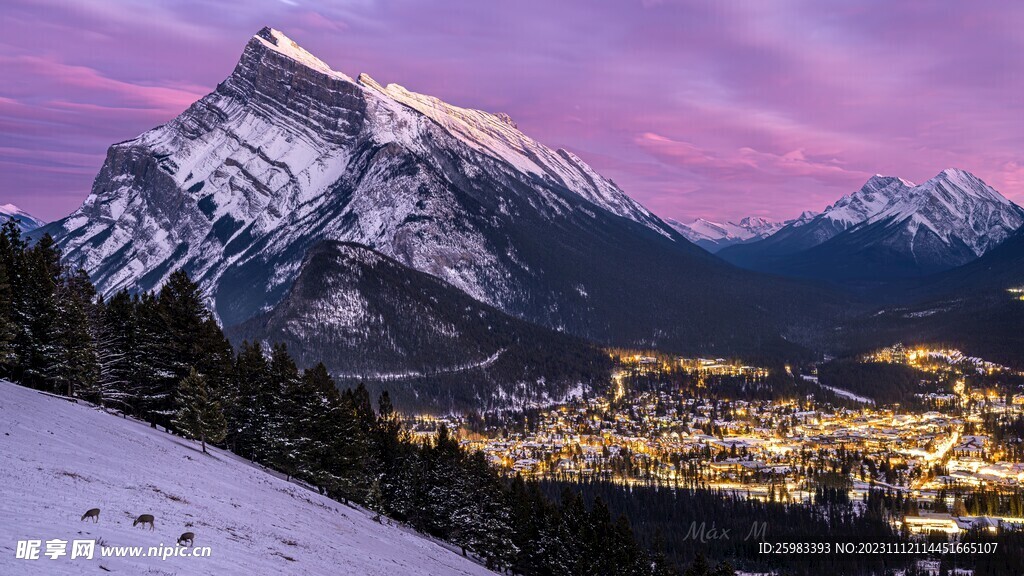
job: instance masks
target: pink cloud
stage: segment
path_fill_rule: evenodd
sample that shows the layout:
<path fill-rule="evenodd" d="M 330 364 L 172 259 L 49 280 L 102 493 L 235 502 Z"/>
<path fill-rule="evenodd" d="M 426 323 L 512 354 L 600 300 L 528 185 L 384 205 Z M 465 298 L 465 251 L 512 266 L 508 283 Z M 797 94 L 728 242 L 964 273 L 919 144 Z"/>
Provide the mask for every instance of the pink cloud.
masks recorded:
<path fill-rule="evenodd" d="M 73 95 L 83 98 L 115 98 L 123 106 L 148 108 L 165 112 L 179 112 L 210 90 L 195 86 L 173 86 L 145 85 L 106 77 L 94 69 L 84 66 L 65 64 L 51 57 L 23 55 L 19 56 L 0 56 L 0 68 L 16 74 L 30 76 L 37 82 L 45 82 L 69 96 Z M 77 103 L 58 98 L 53 101 L 67 107 Z M 13 89 L 27 97 L 30 86 L 25 85 L 20 91 L 17 85 Z"/>
<path fill-rule="evenodd" d="M 53 219 L 69 212 L 87 193 L 92 179 L 56 172 L 61 152 L 101 158 L 106 147 L 170 119 L 229 74 L 249 36 L 265 24 L 281 28 L 334 67 L 350 74 L 362 72 L 465 106 L 509 113 L 524 131 L 549 145 L 570 148 L 655 212 L 679 219 L 696 216 L 729 219 L 753 213 L 784 218 L 827 205 L 877 171 L 920 181 L 951 165 L 971 170 L 1013 199 L 1024 201 L 1019 150 L 1024 149 L 1024 81 L 1017 55 L 1024 49 L 1024 6 L 1008 1 L 974 4 L 867 1 L 825 7 L 805 0 L 767 5 L 762 2 L 647 1 L 637 5 L 586 0 L 495 2 L 394 0 L 292 5 L 275 0 L 252 0 L 243 11 L 227 4 L 151 0 L 127 3 L 113 0 L 7 0 L 0 26 L 0 147 L 25 150 L 48 162 L 19 165 L 12 156 L 0 175 L 0 190 L 15 190 Z"/>
<path fill-rule="evenodd" d="M 868 176 L 864 173 L 847 171 L 835 160 L 816 160 L 808 157 L 802 149 L 792 150 L 781 154 L 759 151 L 749 147 L 743 147 L 723 155 L 700 148 L 690 143 L 671 139 L 648 131 L 637 137 L 635 141 L 639 147 L 660 161 L 723 179 L 735 179 L 743 177 L 756 177 L 784 176 L 817 178 L 828 181 L 836 177 L 855 180 Z"/>

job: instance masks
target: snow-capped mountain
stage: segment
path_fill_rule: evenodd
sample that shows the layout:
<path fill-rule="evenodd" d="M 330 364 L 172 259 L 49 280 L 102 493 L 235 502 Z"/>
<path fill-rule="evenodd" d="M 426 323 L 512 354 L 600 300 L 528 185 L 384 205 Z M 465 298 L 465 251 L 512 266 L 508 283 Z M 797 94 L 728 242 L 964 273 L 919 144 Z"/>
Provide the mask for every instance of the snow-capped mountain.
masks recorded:
<path fill-rule="evenodd" d="M 667 238 L 667 226 L 568 151 L 552 151 L 519 132 L 506 116 L 455 107 L 394 85 L 383 87 L 364 74 L 356 80 L 335 71 L 277 31 L 265 28 L 251 39 L 231 76 L 179 117 L 132 140 L 112 146 L 90 196 L 78 210 L 52 228 L 70 260 L 90 271 L 100 291 L 107 293 L 123 288 L 152 289 L 176 268 L 185 267 L 217 298 L 216 312 L 230 324 L 278 299 L 295 275 L 306 249 L 321 237 L 361 242 L 439 277 L 487 303 L 506 302 L 514 289 L 506 279 L 524 271 L 513 247 L 486 238 L 492 212 L 512 218 L 526 208 L 548 219 L 596 210 L 631 219 Z M 268 270 L 257 286 L 268 298 L 243 302 L 212 287 L 241 282 L 249 292 L 252 269 Z M 479 199 L 464 197 L 483 173 L 501 184 L 483 208 Z"/>
<path fill-rule="evenodd" d="M 548 148 L 524 135 L 507 116 L 456 107 L 395 85 L 382 86 L 364 74 L 354 78 L 334 70 L 277 31 L 265 27 L 248 42 L 231 76 L 175 119 L 132 140 L 113 145 L 85 203 L 69 217 L 46 227 L 62 245 L 69 263 L 85 267 L 101 292 L 155 289 L 174 269 L 183 268 L 198 281 L 223 325 L 233 326 L 269 309 L 287 294 L 309 249 L 325 239 L 362 244 L 413 269 L 425 272 L 506 313 L 566 332 L 607 342 L 715 347 L 742 339 L 760 346 L 779 336 L 778 323 L 795 321 L 784 305 L 800 288 L 770 280 L 749 281 L 747 274 L 721 263 L 693 245 L 570 152 Z M 725 326 L 721 318 L 734 316 L 749 327 Z"/>
<path fill-rule="evenodd" d="M 495 574 L 436 540 L 419 534 L 410 528 L 374 521 L 374 514 L 356 506 L 342 504 L 235 455 L 211 446 L 204 455 L 193 442 L 156 430 L 143 422 L 115 416 L 97 409 L 0 380 L 0 481 L 4 486 L 4 498 L 0 499 L 0 574 L 78 575 L 91 573 L 184 575 L 267 574 L 427 576 L 441 574 L 482 576 Z M 40 555 L 37 560 L 17 559 L 14 548 L 19 540 L 65 539 L 70 553 L 72 540 L 96 541 L 92 559 Z M 177 537 L 188 530 L 194 533 L 194 546 L 210 548 L 208 557 L 168 556 L 146 557 L 148 548 L 164 545 L 174 549 Z M 102 557 L 102 547 L 141 547 L 142 554 Z M 132 527 L 133 519 L 142 512 L 155 515 L 154 531 Z M 98 522 L 81 522 L 80 514 L 97 506 L 101 510 Z"/>
<path fill-rule="evenodd" d="M 25 212 L 15 205 L 7 203 L 0 206 L 0 221 L 6 221 L 11 219 L 16 220 L 22 233 L 30 232 L 44 225 L 45 222 Z"/>
<path fill-rule="evenodd" d="M 787 223 L 773 234 L 761 241 L 749 242 L 747 246 L 722 249 L 720 256 L 737 264 L 754 267 L 771 259 L 801 251 L 823 243 L 854 225 L 864 221 L 881 210 L 898 195 L 914 185 L 900 178 L 875 175 L 855 192 L 843 197 L 820 213 L 806 212 L 796 219 Z"/>
<path fill-rule="evenodd" d="M 750 268 L 836 279 L 880 279 L 925 274 L 951 268 L 973 260 L 999 244 L 1024 224 L 1024 211 L 975 176 L 963 170 L 947 169 L 919 186 L 899 178 L 874 176 L 857 192 L 844 197 L 815 217 L 790 224 L 765 240 L 723 250 L 720 254 L 730 261 Z"/>
<path fill-rule="evenodd" d="M 898 194 L 878 212 L 859 225 L 863 228 L 878 224 L 899 224 L 910 241 L 928 236 L 936 239 L 951 252 L 966 248 L 970 253 L 964 253 L 960 261 L 945 261 L 947 267 L 958 265 L 981 255 L 1001 243 L 1024 224 L 1024 210 L 1009 200 L 971 173 L 957 169 L 946 169 L 933 178 L 903 194 Z M 930 258 L 920 247 L 910 245 L 919 260 Z"/>
<path fill-rule="evenodd" d="M 672 219 L 666 219 L 666 222 L 678 231 L 688 240 L 713 253 L 727 246 L 751 242 L 763 239 L 775 233 L 789 222 L 782 223 L 761 217 L 745 217 L 737 222 L 718 223 L 702 218 L 698 218 L 691 222 L 685 223 Z"/>

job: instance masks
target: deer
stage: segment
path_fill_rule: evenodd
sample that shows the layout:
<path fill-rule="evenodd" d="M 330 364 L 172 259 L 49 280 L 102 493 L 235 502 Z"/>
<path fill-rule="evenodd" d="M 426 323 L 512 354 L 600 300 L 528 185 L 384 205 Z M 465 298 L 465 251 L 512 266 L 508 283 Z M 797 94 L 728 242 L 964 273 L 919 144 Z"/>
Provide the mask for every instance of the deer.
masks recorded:
<path fill-rule="evenodd" d="M 94 521 L 94 523 L 98 521 L 100 510 L 99 508 L 94 508 L 85 512 L 81 517 L 81 521 L 84 521 L 91 517 Z"/>
<path fill-rule="evenodd" d="M 150 514 L 143 514 L 138 517 L 133 523 L 133 527 L 134 527 L 142 523 L 143 527 L 147 524 L 149 524 L 151 531 L 154 530 L 154 516 Z"/>
<path fill-rule="evenodd" d="M 178 538 L 177 544 L 184 546 L 183 542 L 188 542 L 188 546 L 193 546 L 194 533 L 190 532 L 185 532 Z"/>

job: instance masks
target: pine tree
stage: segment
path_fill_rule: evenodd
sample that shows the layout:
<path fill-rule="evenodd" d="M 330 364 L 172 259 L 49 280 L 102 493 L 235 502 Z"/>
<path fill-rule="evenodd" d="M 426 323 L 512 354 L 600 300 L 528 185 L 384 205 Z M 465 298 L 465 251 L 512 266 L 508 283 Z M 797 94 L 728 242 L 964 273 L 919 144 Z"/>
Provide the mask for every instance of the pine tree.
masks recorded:
<path fill-rule="evenodd" d="M 345 502 L 352 500 L 359 502 L 364 501 L 366 491 L 369 485 L 367 471 L 371 455 L 370 440 L 357 416 L 356 401 L 352 390 L 347 390 L 341 394 L 340 402 L 329 410 L 325 416 L 322 433 L 326 439 L 326 446 L 328 457 L 325 462 L 323 477 L 328 491 Z"/>
<path fill-rule="evenodd" d="M 94 401 L 120 410 L 125 413 L 138 413 L 140 396 L 138 376 L 140 370 L 138 352 L 138 327 L 137 302 L 127 292 L 122 290 L 100 305 L 99 328 L 97 332 L 97 359 L 99 371 Z"/>
<path fill-rule="evenodd" d="M 712 576 L 735 576 L 736 574 L 735 570 L 732 565 L 729 561 L 722 561 L 717 565 L 712 573 L 711 572 Z"/>
<path fill-rule="evenodd" d="M 65 391 L 56 386 L 53 379 L 59 363 L 57 331 L 61 321 L 57 300 L 57 289 L 61 282 L 62 271 L 59 250 L 52 238 L 47 234 L 26 252 L 25 286 L 32 289 L 25 289 L 23 306 L 24 338 L 19 349 L 23 356 L 19 360 L 23 370 L 21 376 L 23 382 L 31 386 L 60 393 Z"/>
<path fill-rule="evenodd" d="M 7 376 L 12 375 L 13 366 L 17 357 L 14 342 L 16 334 L 17 324 L 15 320 L 15 296 L 12 278 L 17 276 L 18 272 L 15 268 L 14 248 L 6 231 L 0 231 L 0 374 Z"/>
<path fill-rule="evenodd" d="M 298 438 L 297 422 L 301 417 L 299 412 L 303 403 L 301 381 L 298 369 L 284 344 L 275 344 L 272 349 L 269 367 L 269 388 L 262 397 L 268 415 L 266 427 L 262 431 L 262 442 L 267 445 L 268 457 L 271 465 L 290 476 L 295 474 L 298 467 L 296 462 Z"/>
<path fill-rule="evenodd" d="M 144 293 L 136 303 L 137 348 L 139 361 L 137 374 L 135 375 L 141 412 L 154 428 L 158 424 L 169 425 L 173 410 L 174 389 L 178 381 L 175 380 L 175 362 L 169 341 L 171 337 L 166 327 L 166 322 L 157 297 L 150 293 Z"/>
<path fill-rule="evenodd" d="M 176 395 L 177 410 L 173 422 L 174 427 L 187 437 L 200 440 L 203 453 L 207 453 L 206 446 L 207 441 L 215 443 L 223 441 L 226 434 L 226 423 L 220 402 L 211 396 L 208 384 L 205 377 L 193 369 L 187 377 L 183 379 L 177 388 Z"/>
<path fill-rule="evenodd" d="M 16 223 L 9 219 L 0 230 L 0 258 L 3 258 L 10 288 L 9 314 L 11 333 L 10 347 L 7 359 L 9 366 L 8 374 L 14 379 L 31 386 L 25 377 L 27 363 L 30 358 L 31 335 L 29 331 L 29 317 L 26 285 L 28 281 L 27 245 Z"/>
<path fill-rule="evenodd" d="M 292 452 L 295 456 L 295 475 L 323 487 L 324 463 L 333 440 L 330 436 L 331 426 L 329 420 L 340 400 L 338 391 L 322 363 L 312 368 L 304 371 L 296 390 L 291 393 L 289 403 L 295 414 L 290 422 L 291 430 Z"/>
<path fill-rule="evenodd" d="M 378 484 L 383 508 L 404 515 L 411 497 L 405 477 L 409 473 L 407 464 L 408 454 L 408 443 L 403 442 L 403 429 L 401 421 L 394 409 L 389 394 L 385 390 L 380 396 L 378 402 L 378 415 L 374 435 L 374 459 L 377 464 L 372 477 Z"/>
<path fill-rule="evenodd" d="M 233 372 L 231 395 L 233 399 L 228 416 L 229 431 L 228 442 L 234 452 L 255 461 L 264 461 L 266 457 L 266 447 L 262 443 L 264 430 L 268 424 L 269 416 L 266 410 L 267 401 L 265 395 L 271 386 L 268 362 L 259 343 L 243 342 L 235 363 Z"/>
<path fill-rule="evenodd" d="M 60 279 L 55 296 L 57 316 L 60 320 L 56 322 L 53 331 L 53 362 L 49 369 L 48 377 L 57 389 L 69 396 L 75 395 L 76 387 L 81 387 L 87 391 L 94 391 L 99 372 L 95 345 L 99 314 L 99 310 L 96 304 L 96 292 L 84 270 L 64 273 Z"/>
<path fill-rule="evenodd" d="M 711 570 L 706 558 L 702 553 L 698 553 L 696 557 L 684 573 L 684 576 L 711 576 Z"/>
<path fill-rule="evenodd" d="M 441 538 L 448 538 L 456 528 L 455 517 L 459 508 L 464 505 L 464 485 L 458 481 L 458 469 L 464 455 L 446 425 L 441 424 L 432 445 L 424 451 L 424 471 L 422 480 L 424 489 L 424 507 L 423 528 L 428 532 Z"/>

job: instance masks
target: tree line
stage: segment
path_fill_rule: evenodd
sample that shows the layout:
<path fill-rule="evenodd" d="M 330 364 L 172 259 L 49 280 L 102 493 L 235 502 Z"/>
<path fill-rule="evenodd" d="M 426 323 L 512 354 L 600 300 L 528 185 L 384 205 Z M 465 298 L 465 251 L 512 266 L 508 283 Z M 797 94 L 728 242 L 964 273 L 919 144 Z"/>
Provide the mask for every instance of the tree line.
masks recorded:
<path fill-rule="evenodd" d="M 201 442 L 215 444 L 311 485 L 332 499 L 364 506 L 383 518 L 405 522 L 418 530 L 450 542 L 481 559 L 489 568 L 525 575 L 667 575 L 675 573 L 668 560 L 641 547 L 624 517 L 615 518 L 598 499 L 588 508 L 580 496 L 568 493 L 557 503 L 544 495 L 536 483 L 502 477 L 480 453 L 468 453 L 444 426 L 432 438 L 416 439 L 404 428 L 386 391 L 380 394 L 376 411 L 365 385 L 340 391 L 322 364 L 300 371 L 285 346 L 243 342 L 236 352 L 209 311 L 198 288 L 183 270 L 173 273 L 158 292 L 138 294 L 121 291 L 106 299 L 98 295 L 85 272 L 63 265 L 59 248 L 47 234 L 32 244 L 10 222 L 0 230 L 0 370 L 3 376 L 40 390 L 82 398 Z"/>

